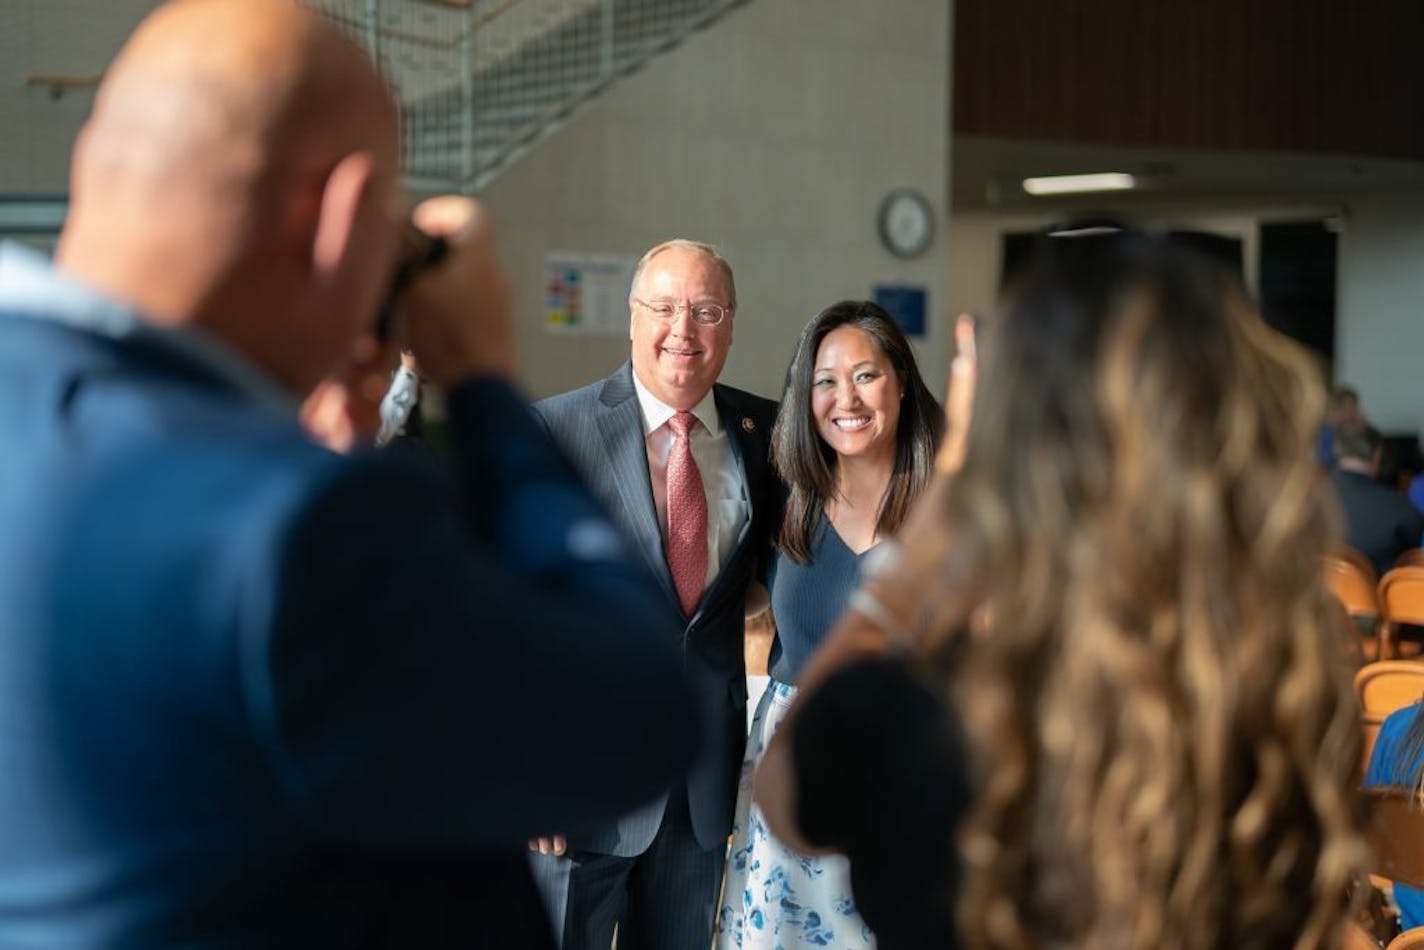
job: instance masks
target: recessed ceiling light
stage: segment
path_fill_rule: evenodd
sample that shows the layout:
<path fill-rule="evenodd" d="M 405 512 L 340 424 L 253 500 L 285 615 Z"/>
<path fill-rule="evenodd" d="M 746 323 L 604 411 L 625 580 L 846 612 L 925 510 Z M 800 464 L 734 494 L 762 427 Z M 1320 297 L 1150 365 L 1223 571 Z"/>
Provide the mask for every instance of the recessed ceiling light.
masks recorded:
<path fill-rule="evenodd" d="M 1125 173 L 1114 172 L 1087 174 L 1035 177 L 1024 179 L 1022 183 L 1024 191 L 1031 195 L 1055 195 L 1126 190 L 1134 189 L 1137 185 L 1135 176 Z"/>
<path fill-rule="evenodd" d="M 1048 232 L 1048 237 L 1058 238 L 1096 237 L 1120 233 L 1124 229 L 1116 226 L 1099 225 L 1083 227 L 1065 228 Z"/>

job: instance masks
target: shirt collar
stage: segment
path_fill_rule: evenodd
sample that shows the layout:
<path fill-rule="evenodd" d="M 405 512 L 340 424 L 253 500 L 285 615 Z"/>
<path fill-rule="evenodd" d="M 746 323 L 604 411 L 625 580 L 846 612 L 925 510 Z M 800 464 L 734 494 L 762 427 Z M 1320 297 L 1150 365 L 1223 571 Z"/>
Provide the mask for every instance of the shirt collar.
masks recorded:
<path fill-rule="evenodd" d="M 13 242 L 0 241 L 0 318 L 22 318 L 48 320 L 117 340 L 138 339 L 178 352 L 191 361 L 202 365 L 256 402 L 287 415 L 294 415 L 299 407 L 294 397 L 218 338 L 192 327 L 160 327 L 145 321 L 129 307 L 105 297 L 64 274 L 38 252 Z"/>
<path fill-rule="evenodd" d="M 645 435 L 649 435 L 665 424 L 677 411 L 657 398 L 643 385 L 636 372 L 632 372 L 633 382 L 642 413 Z M 716 407 L 713 391 L 709 389 L 700 402 L 690 410 L 713 437 L 720 435 L 720 422 Z"/>

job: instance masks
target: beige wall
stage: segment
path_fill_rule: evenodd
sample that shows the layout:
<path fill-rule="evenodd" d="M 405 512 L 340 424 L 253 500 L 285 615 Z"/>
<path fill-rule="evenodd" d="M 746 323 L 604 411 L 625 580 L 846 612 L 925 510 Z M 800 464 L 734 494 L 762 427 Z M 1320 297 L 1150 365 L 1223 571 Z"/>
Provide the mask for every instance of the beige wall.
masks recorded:
<path fill-rule="evenodd" d="M 60 194 L 67 191 L 68 156 L 74 137 L 92 105 L 92 88 L 80 88 L 54 99 L 48 87 L 26 85 L 27 75 L 95 76 L 105 68 L 135 24 L 158 3 L 153 0 L 0 0 L 0 130 L 0 194 Z"/>
<path fill-rule="evenodd" d="M 606 374 L 627 355 L 624 336 L 556 336 L 542 328 L 542 264 L 548 251 L 602 252 L 633 255 L 674 234 L 718 243 L 737 271 L 740 305 L 726 382 L 776 396 L 796 335 L 812 313 L 840 298 L 868 296 L 876 283 L 911 283 L 927 288 L 931 333 L 918 347 L 931 388 L 940 391 L 946 367 L 945 249 L 951 8 L 948 0 L 753 0 L 580 110 L 569 123 L 508 171 L 485 195 L 500 219 L 503 256 L 516 284 L 527 390 L 534 396 L 558 392 Z M 68 153 L 93 98 L 85 89 L 52 100 L 47 89 L 24 86 L 31 73 L 94 75 L 104 68 L 129 30 L 157 0 L 0 0 L 0 174 L 0 193 L 39 194 L 66 192 Z M 911 263 L 896 260 L 879 245 L 874 214 L 884 193 L 899 186 L 919 189 L 936 208 L 936 238 L 927 253 Z"/>
<path fill-rule="evenodd" d="M 542 328 L 542 266 L 550 250 L 634 255 L 668 236 L 691 237 L 717 243 L 736 270 L 739 300 L 734 346 L 723 380 L 768 395 L 777 396 L 796 336 L 810 315 L 839 298 L 868 296 L 876 283 L 913 283 L 927 287 L 933 334 L 918 348 L 932 389 L 941 389 L 945 371 L 945 221 L 947 182 L 950 3 L 929 0 L 754 0 L 598 99 L 497 181 L 484 196 L 498 214 L 504 256 L 517 288 L 527 390 L 536 397 L 562 391 L 606 375 L 627 356 L 627 334 L 595 337 L 553 335 Z M 936 239 L 924 256 L 910 263 L 896 260 L 879 245 L 874 216 L 881 197 L 895 186 L 919 188 L 936 208 Z"/>

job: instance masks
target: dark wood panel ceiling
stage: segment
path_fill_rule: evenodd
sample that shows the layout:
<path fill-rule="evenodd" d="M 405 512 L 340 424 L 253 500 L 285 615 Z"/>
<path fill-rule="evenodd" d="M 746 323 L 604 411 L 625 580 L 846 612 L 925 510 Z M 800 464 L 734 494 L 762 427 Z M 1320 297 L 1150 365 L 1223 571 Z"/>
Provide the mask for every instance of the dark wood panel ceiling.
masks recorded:
<path fill-rule="evenodd" d="M 956 0 L 953 129 L 962 134 L 1115 145 L 1282 150 L 1424 159 L 1424 0 Z"/>

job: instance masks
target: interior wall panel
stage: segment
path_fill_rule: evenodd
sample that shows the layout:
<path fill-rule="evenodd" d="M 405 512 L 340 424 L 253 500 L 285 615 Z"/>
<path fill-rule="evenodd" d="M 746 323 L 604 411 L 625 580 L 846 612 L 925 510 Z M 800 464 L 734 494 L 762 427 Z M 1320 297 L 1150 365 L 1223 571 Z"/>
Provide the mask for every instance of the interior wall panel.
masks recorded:
<path fill-rule="evenodd" d="M 1285 150 L 1424 159 L 1424 3 L 1413 0 L 962 0 L 956 6 L 955 42 L 954 131 L 965 134 L 1116 145 Z"/>

